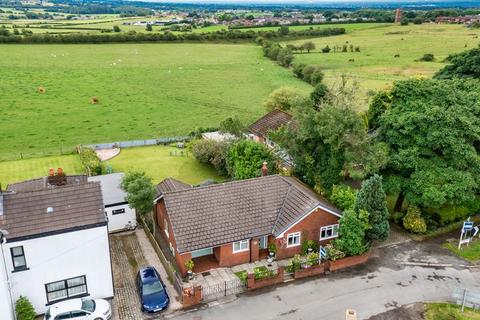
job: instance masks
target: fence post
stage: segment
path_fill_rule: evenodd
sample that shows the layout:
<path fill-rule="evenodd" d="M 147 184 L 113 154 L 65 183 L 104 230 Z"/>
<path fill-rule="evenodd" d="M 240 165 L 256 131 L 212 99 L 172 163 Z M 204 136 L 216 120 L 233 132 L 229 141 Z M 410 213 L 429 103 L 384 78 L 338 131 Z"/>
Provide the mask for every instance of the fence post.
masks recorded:
<path fill-rule="evenodd" d="M 463 314 L 465 305 L 467 294 L 467 288 L 465 288 L 464 291 L 464 292 L 463 298 L 461 311 Z"/>
<path fill-rule="evenodd" d="M 227 281 L 224 281 L 225 289 L 224 296 L 227 296 Z"/>

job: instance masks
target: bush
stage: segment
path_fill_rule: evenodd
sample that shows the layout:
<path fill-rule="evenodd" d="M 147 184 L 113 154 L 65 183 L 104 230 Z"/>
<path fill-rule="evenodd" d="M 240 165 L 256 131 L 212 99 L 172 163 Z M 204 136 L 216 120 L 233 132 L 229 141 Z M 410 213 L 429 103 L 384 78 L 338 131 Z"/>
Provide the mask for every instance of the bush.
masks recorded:
<path fill-rule="evenodd" d="M 469 208 L 461 206 L 445 206 L 438 209 L 426 209 L 426 213 L 436 220 L 441 225 L 445 225 L 457 221 L 464 219 L 474 213 Z"/>
<path fill-rule="evenodd" d="M 435 54 L 428 53 L 426 54 L 424 54 L 419 60 L 419 61 L 430 62 L 434 61 L 435 60 L 434 55 Z"/>
<path fill-rule="evenodd" d="M 330 197 L 330 201 L 338 208 L 343 211 L 353 207 L 355 203 L 356 195 L 355 190 L 348 186 L 344 185 L 334 185 Z"/>
<path fill-rule="evenodd" d="M 357 213 L 354 209 L 349 209 L 344 211 L 342 217 L 340 218 L 339 237 L 333 240 L 334 246 L 349 256 L 359 255 L 362 254 L 368 250 L 369 246 L 365 239 L 366 231 L 368 227 L 368 212 L 361 210 Z"/>
<path fill-rule="evenodd" d="M 393 219 L 395 223 L 400 223 L 400 221 L 402 221 L 405 215 L 404 212 L 395 212 L 391 214 L 391 218 Z"/>
<path fill-rule="evenodd" d="M 103 170 L 103 166 L 101 162 L 94 149 L 86 147 L 82 147 L 80 150 L 79 155 L 80 160 L 82 164 L 86 171 L 87 175 L 91 176 L 100 175 L 101 175 Z"/>
<path fill-rule="evenodd" d="M 267 162 L 269 172 L 274 174 L 276 166 L 276 156 L 265 146 L 256 142 L 248 140 L 240 140 L 232 145 L 228 150 L 226 160 L 227 166 L 227 170 L 230 176 L 231 177 L 237 180 L 252 178 L 261 176 L 261 170 L 264 162 Z"/>
<path fill-rule="evenodd" d="M 293 72 L 295 76 L 301 79 L 303 79 L 303 71 L 306 66 L 305 64 L 301 63 L 299 64 L 294 64 L 293 67 Z"/>
<path fill-rule="evenodd" d="M 321 49 L 323 53 L 328 53 L 332 50 L 331 49 L 328 45 L 326 46 L 325 47 Z"/>
<path fill-rule="evenodd" d="M 325 246 L 327 255 L 327 260 L 334 261 L 344 258 L 346 255 L 344 252 L 337 248 L 332 244 L 329 244 Z"/>
<path fill-rule="evenodd" d="M 283 86 L 271 92 L 268 97 L 264 100 L 263 105 L 267 112 L 277 109 L 287 111 L 291 110 L 298 102 L 303 96 L 303 93 L 296 88 L 287 86 Z"/>
<path fill-rule="evenodd" d="M 314 86 L 322 82 L 324 75 L 320 68 L 317 68 L 312 74 L 310 78 L 310 83 Z"/>
<path fill-rule="evenodd" d="M 206 140 L 202 139 L 197 141 L 193 144 L 191 148 L 192 152 L 196 159 L 203 163 L 213 165 L 219 175 L 227 175 L 226 156 L 228 149 L 229 144 L 224 142 L 219 142 L 211 140 Z"/>
<path fill-rule="evenodd" d="M 311 92 L 310 97 L 314 104 L 317 106 L 323 102 L 326 98 L 329 92 L 327 87 L 326 85 L 322 83 L 317 83 L 319 84 L 315 85 L 314 90 Z"/>
<path fill-rule="evenodd" d="M 290 273 L 294 273 L 296 271 L 300 270 L 302 261 L 300 255 L 297 254 L 291 259 L 289 263 L 285 268 L 286 271 Z"/>
<path fill-rule="evenodd" d="M 308 253 L 308 249 L 312 249 L 312 252 L 318 252 L 319 248 L 317 241 L 311 240 L 307 240 L 302 243 L 301 253 L 302 255 L 306 255 Z"/>
<path fill-rule="evenodd" d="M 268 251 L 269 252 L 277 253 L 275 252 L 277 252 L 277 248 L 275 244 L 276 243 L 269 243 L 267 247 Z"/>
<path fill-rule="evenodd" d="M 36 314 L 32 304 L 31 303 L 26 297 L 22 296 L 20 296 L 20 297 L 16 302 L 15 306 L 16 318 L 18 320 L 34 320 L 36 316 Z"/>
<path fill-rule="evenodd" d="M 312 266 L 320 264 L 319 263 L 319 253 L 317 252 L 313 252 L 309 254 L 308 254 L 306 258 L 306 262 L 308 266 Z"/>
<path fill-rule="evenodd" d="M 424 218 L 421 216 L 421 212 L 419 208 L 415 206 L 409 206 L 407 213 L 403 219 L 403 224 L 406 230 L 410 231 L 417 234 L 426 232 L 427 228 Z"/>
<path fill-rule="evenodd" d="M 275 271 L 273 270 L 271 270 L 264 266 L 259 266 L 261 267 L 255 267 L 253 271 L 254 271 L 254 278 L 255 280 L 259 280 L 269 278 L 274 276 L 275 275 Z"/>

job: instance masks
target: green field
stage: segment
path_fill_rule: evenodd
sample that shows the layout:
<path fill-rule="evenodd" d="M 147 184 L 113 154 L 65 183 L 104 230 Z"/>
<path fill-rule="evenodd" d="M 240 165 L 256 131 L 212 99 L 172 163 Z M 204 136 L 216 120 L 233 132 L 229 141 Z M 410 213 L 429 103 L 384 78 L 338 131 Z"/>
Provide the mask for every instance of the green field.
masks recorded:
<path fill-rule="evenodd" d="M 262 102 L 268 94 L 280 86 L 289 85 L 297 87 L 306 92 L 312 90 L 309 85 L 291 76 L 291 72 L 262 57 L 262 50 L 257 45 L 199 44 L 104 44 L 98 45 L 0 45 L 0 68 L 1 72 L 0 93 L 0 160 L 20 158 L 20 152 L 25 157 L 39 156 L 71 151 L 78 144 L 140 139 L 188 134 L 196 127 L 218 126 L 219 122 L 227 117 L 237 115 L 245 122 L 253 121 L 264 113 Z M 90 101 L 93 96 L 99 98 L 99 104 L 92 105 Z M 46 93 L 37 93 L 39 86 L 46 87 Z"/>
<path fill-rule="evenodd" d="M 208 179 L 213 179 L 217 181 L 223 180 L 223 178 L 217 175 L 213 167 L 201 163 L 196 160 L 193 155 L 185 150 L 170 147 L 156 146 L 142 147 L 122 149 L 120 155 L 108 161 L 106 165 L 111 165 L 115 172 L 125 172 L 134 170 L 139 171 L 143 171 L 157 183 L 168 177 L 172 177 L 184 182 L 191 184 L 197 184 Z"/>
<path fill-rule="evenodd" d="M 374 27 L 353 29 L 344 35 L 332 37 L 318 38 L 312 40 L 316 46 L 316 50 L 309 54 L 295 54 L 295 61 L 299 63 L 317 64 L 324 68 L 326 76 L 326 82 L 330 84 L 337 82 L 341 74 L 347 74 L 358 80 L 360 86 L 364 93 L 372 89 L 382 89 L 390 86 L 394 80 L 399 80 L 419 76 L 431 77 L 437 70 L 444 66 L 442 62 L 449 54 L 460 52 L 478 45 L 480 40 L 474 37 L 480 35 L 480 29 L 468 29 L 461 25 L 437 25 L 433 24 L 400 26 L 378 24 Z M 326 46 L 332 47 L 336 45 L 341 46 L 348 41 L 348 45 L 360 46 L 360 52 L 338 52 L 322 53 L 320 49 Z M 415 62 L 426 53 L 433 53 L 436 58 L 435 62 Z M 291 42 L 297 44 L 305 43 L 305 40 Z M 397 53 L 400 57 L 394 58 Z"/>
<path fill-rule="evenodd" d="M 142 147 L 122 149 L 120 154 L 116 157 L 106 162 L 104 166 L 111 166 L 114 172 L 127 172 L 132 170 L 145 171 L 152 179 L 155 184 L 168 177 L 172 177 L 191 184 L 197 184 L 208 179 L 213 179 L 217 181 L 223 180 L 215 171 L 212 167 L 201 163 L 196 160 L 193 155 L 185 150 L 170 147 L 160 146 L 153 146 L 149 147 Z M 50 168 L 62 168 L 68 174 L 82 174 L 84 171 L 77 154 L 56 156 L 0 162 L 0 191 L 8 185 L 12 183 L 41 177 L 47 175 Z"/>
<path fill-rule="evenodd" d="M 476 239 L 471 243 L 467 245 L 462 245 L 461 249 L 458 249 L 458 245 L 457 241 L 453 242 L 447 242 L 442 246 L 450 250 L 459 256 L 469 261 L 476 262 L 476 261 L 480 261 L 480 240 Z"/>
<path fill-rule="evenodd" d="M 461 307 L 457 305 L 450 304 L 434 303 L 430 303 L 426 305 L 425 320 L 480 320 L 480 312 L 472 310 L 473 309 L 466 308 L 462 314 Z"/>

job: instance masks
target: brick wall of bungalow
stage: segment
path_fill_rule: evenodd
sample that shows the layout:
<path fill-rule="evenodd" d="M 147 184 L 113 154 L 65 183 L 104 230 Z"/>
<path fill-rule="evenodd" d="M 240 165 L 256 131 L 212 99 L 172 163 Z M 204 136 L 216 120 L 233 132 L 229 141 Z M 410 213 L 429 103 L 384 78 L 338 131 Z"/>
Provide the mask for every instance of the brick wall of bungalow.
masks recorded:
<path fill-rule="evenodd" d="M 268 236 L 268 243 L 275 243 L 277 248 L 277 259 L 285 259 L 301 253 L 301 243 L 306 240 L 312 240 L 319 241 L 320 235 L 320 228 L 326 226 L 333 225 L 338 223 L 338 217 L 321 209 L 317 209 L 291 228 L 285 231 L 283 237 L 277 239 L 272 235 Z M 249 250 L 235 253 L 233 251 L 233 244 L 229 243 L 213 248 L 213 254 L 218 262 L 218 267 L 227 267 L 259 260 L 260 256 L 259 244 L 260 238 L 255 238 L 250 241 Z M 169 220 L 163 200 L 159 200 L 156 206 L 156 217 L 157 223 L 165 240 L 171 244 L 175 252 L 175 259 L 182 274 L 185 275 L 187 271 L 184 263 L 192 258 L 190 253 L 179 254 L 176 245 L 171 224 Z M 291 247 L 287 247 L 288 234 L 301 232 L 300 245 Z M 168 237 L 165 231 L 165 218 L 168 224 Z M 320 242 L 321 246 L 327 244 L 330 240 Z"/>

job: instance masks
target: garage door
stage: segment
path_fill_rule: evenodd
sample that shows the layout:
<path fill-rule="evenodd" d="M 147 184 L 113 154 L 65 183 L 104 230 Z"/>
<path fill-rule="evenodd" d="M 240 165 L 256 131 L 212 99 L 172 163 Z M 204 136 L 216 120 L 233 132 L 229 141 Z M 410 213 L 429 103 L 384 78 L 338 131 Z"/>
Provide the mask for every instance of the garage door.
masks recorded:
<path fill-rule="evenodd" d="M 205 248 L 207 249 L 202 249 L 194 251 L 191 252 L 191 256 L 192 258 L 196 258 L 199 257 L 213 254 L 213 248 Z"/>

